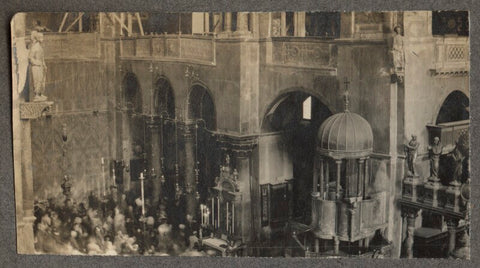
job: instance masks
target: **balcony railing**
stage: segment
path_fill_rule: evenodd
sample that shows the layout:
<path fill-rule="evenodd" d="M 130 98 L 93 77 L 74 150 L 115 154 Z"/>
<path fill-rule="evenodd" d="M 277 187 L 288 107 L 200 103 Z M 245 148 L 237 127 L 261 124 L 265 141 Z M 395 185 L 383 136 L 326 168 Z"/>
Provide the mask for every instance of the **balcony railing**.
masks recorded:
<path fill-rule="evenodd" d="M 461 73 L 465 73 L 469 72 L 470 66 L 469 43 L 469 37 L 435 37 L 435 55 L 434 66 L 433 70 L 435 74 Z"/>
<path fill-rule="evenodd" d="M 139 58 L 145 58 L 161 60 L 187 60 L 205 64 L 214 65 L 216 61 L 215 58 L 215 45 L 214 38 L 210 36 L 173 35 L 153 35 L 141 37 L 129 38 L 121 39 L 121 45 L 120 56 L 124 58 L 132 57 Z"/>
<path fill-rule="evenodd" d="M 289 38 L 272 38 L 272 42 L 267 42 L 267 64 L 272 65 L 290 67 L 300 67 L 318 69 L 323 69 L 330 72 L 336 72 L 336 64 L 337 46 L 330 41 L 332 40 L 324 40 Z"/>
<path fill-rule="evenodd" d="M 44 50 L 45 58 L 48 59 L 92 59 L 100 57 L 100 48 L 98 35 L 95 33 L 44 33 L 44 41 L 42 45 Z"/>

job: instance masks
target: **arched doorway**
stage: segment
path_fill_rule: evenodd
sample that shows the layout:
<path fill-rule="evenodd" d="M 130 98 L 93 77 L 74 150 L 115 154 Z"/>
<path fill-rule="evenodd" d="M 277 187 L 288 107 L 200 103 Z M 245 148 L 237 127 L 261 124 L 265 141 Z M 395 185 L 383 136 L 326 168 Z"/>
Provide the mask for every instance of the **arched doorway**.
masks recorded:
<path fill-rule="evenodd" d="M 460 121 L 469 119 L 469 99 L 463 92 L 459 91 L 454 91 L 449 94 L 443 103 L 440 109 L 436 119 L 436 124 L 440 124 L 444 123 Z"/>
<path fill-rule="evenodd" d="M 270 169 L 279 166 L 290 166 L 292 170 L 284 172 L 284 176 L 292 176 L 293 180 L 293 216 L 296 221 L 308 224 L 310 219 L 311 207 L 311 193 L 312 189 L 311 185 L 313 176 L 313 167 L 315 152 L 315 139 L 318 129 L 322 122 L 332 114 L 328 107 L 318 98 L 308 93 L 301 91 L 293 91 L 285 94 L 277 98 L 268 110 L 263 120 L 262 127 L 262 133 L 275 133 L 273 137 L 278 140 L 276 148 L 270 149 L 269 158 L 275 158 L 276 150 L 281 154 L 287 154 L 289 161 L 280 164 L 270 163 Z"/>

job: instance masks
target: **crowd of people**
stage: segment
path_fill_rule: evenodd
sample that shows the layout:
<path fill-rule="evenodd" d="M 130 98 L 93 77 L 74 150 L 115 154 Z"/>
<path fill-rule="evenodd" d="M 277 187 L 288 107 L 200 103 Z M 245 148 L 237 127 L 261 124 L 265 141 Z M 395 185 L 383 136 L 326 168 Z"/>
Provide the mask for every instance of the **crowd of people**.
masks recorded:
<path fill-rule="evenodd" d="M 149 199 L 145 199 L 144 207 L 142 210 L 142 199 L 137 197 L 132 192 L 118 193 L 116 187 L 111 187 L 110 192 L 101 198 L 92 191 L 85 202 L 76 203 L 68 197 L 59 199 L 50 198 L 45 202 L 36 202 L 34 211 L 36 219 L 34 224 L 35 244 L 36 251 L 40 253 L 68 254 L 109 255 L 133 255 L 200 256 L 213 255 L 216 253 L 201 250 L 197 236 L 197 227 L 191 215 L 186 215 L 184 221 L 168 220 L 165 211 L 165 205 L 161 204 L 156 207 L 150 204 Z"/>

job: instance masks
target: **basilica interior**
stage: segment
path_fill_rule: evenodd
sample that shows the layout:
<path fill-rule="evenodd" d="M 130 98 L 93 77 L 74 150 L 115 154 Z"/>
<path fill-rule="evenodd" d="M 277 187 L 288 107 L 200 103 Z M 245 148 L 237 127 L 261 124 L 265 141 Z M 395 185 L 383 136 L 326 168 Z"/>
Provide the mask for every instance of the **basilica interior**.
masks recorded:
<path fill-rule="evenodd" d="M 405 11 L 401 12 L 283 12 L 258 13 L 238 12 L 208 13 L 18 13 L 12 20 L 13 105 L 15 186 L 18 253 L 130 255 L 305 257 L 420 258 L 469 258 L 469 49 L 468 12 Z M 45 64 L 43 97 L 35 96 L 39 79 L 28 56 L 40 34 Z"/>

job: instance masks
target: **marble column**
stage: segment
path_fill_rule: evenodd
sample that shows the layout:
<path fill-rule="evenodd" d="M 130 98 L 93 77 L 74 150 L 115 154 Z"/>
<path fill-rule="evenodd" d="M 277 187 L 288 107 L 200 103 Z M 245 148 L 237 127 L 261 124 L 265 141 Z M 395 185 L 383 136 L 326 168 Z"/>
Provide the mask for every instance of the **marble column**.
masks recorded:
<path fill-rule="evenodd" d="M 448 251 L 448 255 L 447 257 L 451 256 L 455 249 L 456 245 L 456 233 L 459 220 L 457 219 L 448 219 L 446 220 L 448 233 L 449 234 Z"/>
<path fill-rule="evenodd" d="M 154 208 L 157 208 L 161 201 L 161 185 L 160 178 L 162 174 L 161 165 L 162 150 L 161 135 L 162 128 L 161 123 L 152 118 L 147 120 L 147 124 L 150 136 L 150 144 L 148 161 L 150 164 L 150 171 L 152 183 L 152 199 L 151 201 Z"/>
<path fill-rule="evenodd" d="M 184 131 L 185 153 L 184 171 L 185 181 L 186 207 L 186 213 L 196 219 L 196 211 L 198 210 L 198 206 L 197 201 L 195 197 L 196 190 L 195 171 L 194 172 L 195 164 L 195 145 L 194 141 L 195 137 L 194 128 L 194 124 L 186 123 Z"/>
<path fill-rule="evenodd" d="M 224 15 L 224 32 L 231 32 L 232 30 L 232 13 L 230 12 L 225 12 Z"/>
<path fill-rule="evenodd" d="M 403 217 L 406 218 L 407 223 L 407 227 L 406 248 L 406 256 L 408 259 L 412 259 L 413 257 L 414 231 L 415 231 L 415 223 L 418 213 L 418 209 L 412 208 L 403 208 Z"/>

